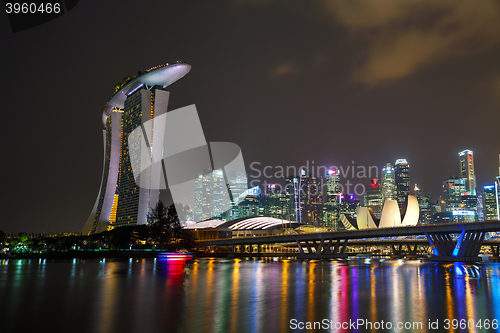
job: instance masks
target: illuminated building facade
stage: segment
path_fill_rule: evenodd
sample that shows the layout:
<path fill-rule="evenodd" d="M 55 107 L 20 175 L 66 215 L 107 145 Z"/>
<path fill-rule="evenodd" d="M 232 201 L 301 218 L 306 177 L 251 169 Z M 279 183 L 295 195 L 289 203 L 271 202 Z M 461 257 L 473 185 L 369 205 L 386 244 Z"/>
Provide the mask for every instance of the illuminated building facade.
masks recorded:
<path fill-rule="evenodd" d="M 388 162 L 382 169 L 382 178 L 381 182 L 382 192 L 382 199 L 384 203 L 387 200 L 397 200 L 396 182 L 395 173 L 394 167 Z"/>
<path fill-rule="evenodd" d="M 222 170 L 208 170 L 204 170 L 204 175 L 199 175 L 197 179 L 195 179 L 195 190 L 194 213 L 194 221 L 202 221 L 211 218 L 222 219 L 220 212 L 224 211 L 223 206 L 226 199 L 224 189 L 226 185 L 223 172 Z"/>
<path fill-rule="evenodd" d="M 410 182 L 409 165 L 406 159 L 397 159 L 394 168 L 395 174 L 395 178 L 397 198 L 400 208 L 405 203 L 406 198 L 410 193 Z"/>
<path fill-rule="evenodd" d="M 120 170 L 118 198 L 115 226 L 147 224 L 147 214 L 156 204 L 159 200 L 159 186 L 152 186 L 151 181 L 155 178 L 152 173 L 162 171 L 153 169 L 152 165 L 145 168 L 139 176 L 138 180 L 135 179 L 132 169 L 132 163 L 148 163 L 142 159 L 143 154 L 150 155 L 151 153 L 145 150 L 153 148 L 142 146 L 140 140 L 129 140 L 129 137 L 133 130 L 154 118 L 156 110 L 156 116 L 166 112 L 167 108 L 169 93 L 161 87 L 157 86 L 147 88 L 143 86 L 129 95 L 125 101 L 125 105 L 122 120 L 123 133 L 122 150 L 120 164 Z M 150 132 L 152 137 L 153 130 L 152 126 L 148 128 L 143 129 Z M 156 146 L 158 148 L 162 147 L 163 140 L 160 141 L 160 147 Z M 133 142 L 133 146 L 129 144 Z"/>
<path fill-rule="evenodd" d="M 472 151 L 466 149 L 458 154 L 460 163 L 460 174 L 465 180 L 465 186 L 466 190 L 472 193 L 470 194 L 476 194 L 472 192 L 476 190 L 476 183 L 474 167 L 474 160 Z"/>
<path fill-rule="evenodd" d="M 485 185 L 483 188 L 483 202 L 484 220 L 498 220 L 498 200 L 497 193 L 495 185 Z"/>
<path fill-rule="evenodd" d="M 302 221 L 301 206 L 301 198 L 300 177 L 290 176 L 286 178 L 286 185 L 285 185 L 287 205 L 289 209 L 290 216 L 292 221 L 300 222 Z"/>
<path fill-rule="evenodd" d="M 382 210 L 383 203 L 382 196 L 382 190 L 381 186 L 377 186 L 375 187 L 369 186 L 371 187 L 367 187 L 366 192 L 364 196 L 364 206 L 368 208 L 376 217 L 379 217 Z"/>
<path fill-rule="evenodd" d="M 433 207 L 430 194 L 420 189 L 415 184 L 414 192 L 418 202 L 420 212 L 419 217 L 419 224 L 423 225 L 432 223 Z"/>
<path fill-rule="evenodd" d="M 144 123 L 151 120 L 167 111 L 169 95 L 165 88 L 187 74 L 191 67 L 187 64 L 178 61 L 178 63 L 161 65 L 150 69 L 133 77 L 126 78 L 121 84 L 116 86 L 115 92 L 105 106 L 102 116 L 104 127 L 103 131 L 104 151 L 103 173 L 98 195 L 91 213 L 81 231 L 84 234 L 96 233 L 104 231 L 115 226 L 143 224 L 147 224 L 147 213 L 155 206 L 159 199 L 160 179 L 160 169 L 159 164 L 151 165 L 151 154 L 161 154 L 163 147 L 163 141 L 153 142 L 154 133 L 163 132 L 164 128 L 155 128 L 152 124 L 150 128 L 145 128 Z M 139 144 L 129 147 L 129 136 L 138 126 L 142 126 L 145 134 L 151 137 L 150 145 L 147 150 Z M 139 176 L 135 177 L 132 170 L 132 165 L 138 165 L 141 172 Z"/>
<path fill-rule="evenodd" d="M 288 219 L 290 214 L 289 212 L 286 194 L 284 190 L 279 185 L 273 184 L 268 184 L 267 186 L 265 195 L 261 197 L 264 210 L 264 216 L 281 219 Z"/>
<path fill-rule="evenodd" d="M 326 185 L 325 202 L 323 206 L 322 219 L 322 225 L 326 227 L 332 227 L 337 230 L 340 220 L 339 198 L 341 189 L 340 184 L 340 174 L 335 170 L 328 170 L 325 178 L 326 180 Z"/>
<path fill-rule="evenodd" d="M 445 211 L 452 211 L 461 209 L 462 199 L 462 193 L 466 192 L 466 184 L 465 179 L 461 176 L 451 176 L 446 178 L 443 182 L 443 197 L 444 201 Z"/>

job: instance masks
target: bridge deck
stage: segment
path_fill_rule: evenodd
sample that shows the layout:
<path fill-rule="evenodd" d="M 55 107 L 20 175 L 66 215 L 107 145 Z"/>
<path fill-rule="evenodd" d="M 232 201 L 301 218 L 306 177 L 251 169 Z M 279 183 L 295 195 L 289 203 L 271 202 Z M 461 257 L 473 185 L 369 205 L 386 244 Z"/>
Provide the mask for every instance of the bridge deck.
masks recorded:
<path fill-rule="evenodd" d="M 424 235 L 427 233 L 459 233 L 463 231 L 472 231 L 491 232 L 500 231 L 500 221 L 484 221 L 482 222 L 475 222 L 459 223 L 407 226 L 388 228 L 378 228 L 358 230 L 350 230 L 288 235 L 259 236 L 257 237 L 245 237 L 222 239 L 202 241 L 197 241 L 197 244 L 203 246 L 209 246 L 213 245 L 220 246 L 247 245 L 254 244 L 295 243 L 298 241 L 331 240 L 350 239 L 348 240 L 371 238 Z M 427 242 L 426 239 L 421 241 Z"/>

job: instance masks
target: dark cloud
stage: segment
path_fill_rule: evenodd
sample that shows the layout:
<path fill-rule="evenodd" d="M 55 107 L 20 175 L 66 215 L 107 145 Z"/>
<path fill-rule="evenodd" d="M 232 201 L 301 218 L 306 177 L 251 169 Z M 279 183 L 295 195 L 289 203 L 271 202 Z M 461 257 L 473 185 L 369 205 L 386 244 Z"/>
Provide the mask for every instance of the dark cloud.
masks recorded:
<path fill-rule="evenodd" d="M 371 85 L 411 75 L 421 68 L 455 57 L 482 51 L 500 42 L 500 2 L 493 0 L 476 1 L 430 0 L 414 0 L 396 1 L 390 0 L 348 1 L 324 1 L 325 5 L 338 23 L 347 28 L 353 37 L 366 43 L 366 51 L 361 57 L 361 65 L 354 70 L 353 80 Z"/>

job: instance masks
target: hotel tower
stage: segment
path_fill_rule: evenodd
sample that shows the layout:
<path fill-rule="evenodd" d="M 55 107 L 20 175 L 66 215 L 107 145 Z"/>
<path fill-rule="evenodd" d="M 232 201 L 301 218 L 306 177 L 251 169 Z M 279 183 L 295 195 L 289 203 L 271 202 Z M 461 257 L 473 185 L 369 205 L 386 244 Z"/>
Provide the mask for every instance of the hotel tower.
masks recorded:
<path fill-rule="evenodd" d="M 82 234 L 98 233 L 115 226 L 146 224 L 147 220 L 147 215 L 159 200 L 159 193 L 162 171 L 160 163 L 151 164 L 152 155 L 163 155 L 163 126 L 155 126 L 154 118 L 166 113 L 169 97 L 166 87 L 186 75 L 191 69 L 190 65 L 180 62 L 155 67 L 133 77 L 125 79 L 123 83 L 117 86 L 114 93 L 106 105 L 103 112 L 103 123 L 104 159 L 103 172 L 99 192 L 92 211 L 82 230 Z M 130 136 L 140 133 L 149 139 L 147 145 L 141 144 L 142 140 L 129 140 Z M 140 175 L 134 175 L 134 169 L 141 169 Z M 142 127 L 142 132 L 133 130 Z"/>

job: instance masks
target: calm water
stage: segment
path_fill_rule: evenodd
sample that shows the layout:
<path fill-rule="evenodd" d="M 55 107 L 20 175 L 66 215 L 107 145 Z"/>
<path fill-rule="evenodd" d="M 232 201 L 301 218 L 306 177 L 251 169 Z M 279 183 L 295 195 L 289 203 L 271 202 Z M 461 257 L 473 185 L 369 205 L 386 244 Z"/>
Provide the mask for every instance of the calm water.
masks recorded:
<path fill-rule="evenodd" d="M 36 260 L 0 260 L 0 332 L 251 332 L 291 332 L 291 319 L 299 328 L 300 323 L 328 321 L 332 329 L 308 330 L 324 332 L 492 332 L 500 330 L 479 328 L 444 330 L 445 319 L 469 320 L 469 327 L 473 321 L 500 319 L 500 264 L 484 263 L 476 265 L 448 264 L 415 261 L 363 259 L 344 262 L 328 261 L 209 259 L 195 260 L 184 265 L 151 259 L 117 260 L 101 260 L 42 261 Z M 347 328 L 334 329 L 350 320 L 361 319 L 373 323 L 422 323 L 422 329 L 387 329 Z M 429 319 L 433 322 L 438 321 L 439 329 L 428 329 Z"/>

